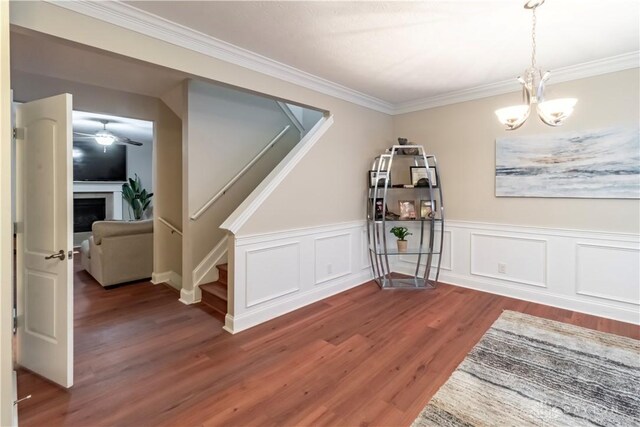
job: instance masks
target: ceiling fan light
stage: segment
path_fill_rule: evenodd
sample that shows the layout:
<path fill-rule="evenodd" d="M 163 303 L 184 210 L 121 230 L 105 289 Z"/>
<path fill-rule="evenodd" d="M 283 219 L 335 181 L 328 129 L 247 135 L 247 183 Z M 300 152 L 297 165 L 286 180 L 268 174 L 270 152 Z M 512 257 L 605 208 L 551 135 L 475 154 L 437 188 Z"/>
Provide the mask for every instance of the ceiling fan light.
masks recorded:
<path fill-rule="evenodd" d="M 94 138 L 98 144 L 106 146 L 111 145 L 115 142 L 115 138 L 114 135 L 107 131 L 99 131 L 99 132 L 95 134 Z"/>
<path fill-rule="evenodd" d="M 573 112 L 573 110 L 578 100 L 574 98 L 562 98 L 560 99 L 550 100 L 539 103 L 537 107 L 538 113 L 544 122 L 553 126 L 558 126 L 562 124 L 566 118 L 568 118 Z"/>
<path fill-rule="evenodd" d="M 502 108 L 495 111 L 497 117 L 501 124 L 503 124 L 508 130 L 512 130 L 518 128 L 525 122 L 529 115 L 530 109 L 530 105 L 523 104 L 519 105 Z"/>

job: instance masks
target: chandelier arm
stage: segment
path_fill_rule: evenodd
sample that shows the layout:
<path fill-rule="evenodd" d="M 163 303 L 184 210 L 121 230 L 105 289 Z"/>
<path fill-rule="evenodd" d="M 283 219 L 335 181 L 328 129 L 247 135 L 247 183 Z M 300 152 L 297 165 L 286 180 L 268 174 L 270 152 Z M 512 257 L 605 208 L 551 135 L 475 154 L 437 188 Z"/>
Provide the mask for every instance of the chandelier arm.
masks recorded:
<path fill-rule="evenodd" d="M 537 24 L 536 11 L 537 7 L 533 7 L 535 8 L 532 8 L 532 48 L 531 65 L 532 69 L 536 69 L 536 47 L 537 49 L 536 40 L 536 22 Z"/>

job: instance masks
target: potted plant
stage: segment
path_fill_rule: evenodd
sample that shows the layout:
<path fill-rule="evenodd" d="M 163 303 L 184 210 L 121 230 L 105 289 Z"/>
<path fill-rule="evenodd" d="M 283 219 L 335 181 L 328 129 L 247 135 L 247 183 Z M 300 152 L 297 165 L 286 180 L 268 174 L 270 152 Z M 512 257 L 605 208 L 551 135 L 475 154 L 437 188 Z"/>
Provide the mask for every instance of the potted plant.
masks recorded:
<path fill-rule="evenodd" d="M 408 243 L 405 238 L 409 235 L 413 234 L 409 232 L 407 227 L 402 227 L 396 226 L 391 228 L 390 232 L 398 239 L 397 242 L 398 252 L 406 252 Z"/>
<path fill-rule="evenodd" d="M 122 193 L 124 200 L 129 204 L 130 217 L 132 212 L 135 220 L 141 220 L 150 203 L 154 193 L 149 193 L 142 187 L 140 178 L 135 173 L 135 178 L 129 178 L 128 182 L 122 185 Z"/>

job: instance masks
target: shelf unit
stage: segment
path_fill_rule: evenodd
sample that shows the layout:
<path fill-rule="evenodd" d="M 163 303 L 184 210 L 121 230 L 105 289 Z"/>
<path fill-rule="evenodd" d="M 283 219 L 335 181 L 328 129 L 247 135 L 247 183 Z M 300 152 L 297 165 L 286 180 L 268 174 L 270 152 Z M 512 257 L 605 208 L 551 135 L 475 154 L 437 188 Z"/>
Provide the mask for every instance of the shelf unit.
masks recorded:
<path fill-rule="evenodd" d="M 387 153 L 379 155 L 374 159 L 371 170 L 377 178 L 372 186 L 368 181 L 367 210 L 367 238 L 369 255 L 374 278 L 382 289 L 435 289 L 439 277 L 444 236 L 445 219 L 441 180 L 435 156 L 426 154 L 422 145 L 394 145 Z M 394 172 L 398 177 L 397 165 L 400 164 L 426 168 L 430 177 L 426 186 L 408 188 L 391 186 Z M 417 219 L 401 219 L 391 215 L 388 203 L 406 199 L 413 196 Z M 396 246 L 396 240 L 389 230 L 394 225 L 407 227 L 413 232 L 406 251 L 400 251 Z M 396 273 L 392 269 L 396 262 L 415 263 L 412 276 Z M 429 203 L 433 217 L 420 218 L 422 201 Z M 434 262 L 435 271 L 434 280 L 430 279 Z M 408 151 L 413 154 L 403 154 Z M 410 176 L 408 167 L 407 176 Z M 396 167 L 394 171 L 394 159 Z"/>

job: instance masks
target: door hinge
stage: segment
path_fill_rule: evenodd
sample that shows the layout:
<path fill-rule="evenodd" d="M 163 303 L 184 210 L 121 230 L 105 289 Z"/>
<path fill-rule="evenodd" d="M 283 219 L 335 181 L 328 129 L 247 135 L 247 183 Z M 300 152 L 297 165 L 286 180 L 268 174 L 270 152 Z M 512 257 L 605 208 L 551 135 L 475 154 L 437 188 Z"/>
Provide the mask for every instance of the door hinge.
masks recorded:
<path fill-rule="evenodd" d="M 20 128 L 13 128 L 13 130 L 12 135 L 14 140 L 23 139 L 24 139 L 24 129 Z"/>

